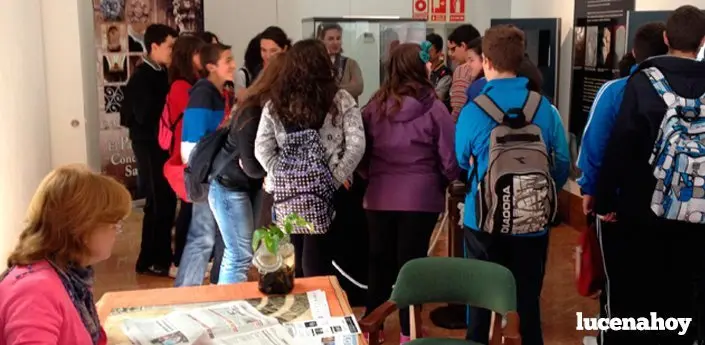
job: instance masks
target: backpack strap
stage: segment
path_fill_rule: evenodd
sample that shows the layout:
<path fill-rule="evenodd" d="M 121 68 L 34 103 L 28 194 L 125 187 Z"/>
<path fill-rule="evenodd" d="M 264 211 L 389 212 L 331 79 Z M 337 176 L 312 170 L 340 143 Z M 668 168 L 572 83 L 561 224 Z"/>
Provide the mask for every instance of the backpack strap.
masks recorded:
<path fill-rule="evenodd" d="M 542 96 L 538 93 L 533 91 L 529 91 L 523 107 L 522 107 L 526 123 L 532 123 L 533 119 L 536 114 L 538 110 L 542 100 Z"/>
<path fill-rule="evenodd" d="M 642 70 L 642 71 L 649 79 L 652 85 L 661 97 L 662 99 L 666 93 L 670 93 L 674 94 L 672 89 L 665 78 L 665 76 L 655 67 L 650 67 Z"/>
<path fill-rule="evenodd" d="M 244 71 L 245 79 L 245 86 L 246 88 L 250 86 L 251 81 L 251 77 L 249 72 L 247 68 L 242 68 L 243 73 Z"/>
<path fill-rule="evenodd" d="M 175 122 L 171 123 L 170 128 L 172 131 L 175 131 L 176 127 L 181 121 L 183 118 L 184 112 L 180 113 L 174 121 Z"/>
<path fill-rule="evenodd" d="M 480 94 L 482 95 L 477 96 L 473 101 L 476 105 L 498 123 L 503 123 L 505 115 L 505 113 L 490 97 L 485 94 Z"/>

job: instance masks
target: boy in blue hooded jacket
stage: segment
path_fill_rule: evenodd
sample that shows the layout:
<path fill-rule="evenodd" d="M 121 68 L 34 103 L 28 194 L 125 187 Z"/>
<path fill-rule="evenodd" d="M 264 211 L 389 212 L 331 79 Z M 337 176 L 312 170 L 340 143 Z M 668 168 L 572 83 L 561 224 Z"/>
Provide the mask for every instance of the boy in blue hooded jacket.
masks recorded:
<path fill-rule="evenodd" d="M 548 229 L 524 235 L 516 235 L 481 232 L 475 211 L 479 180 L 483 178 L 488 169 L 490 133 L 498 124 L 474 102 L 466 105 L 460 114 L 456 129 L 456 155 L 460 166 L 464 169 L 475 172 L 467 183 L 469 191 L 465 201 L 464 221 L 466 246 L 469 257 L 498 263 L 508 268 L 516 278 L 517 294 L 517 307 L 520 318 L 520 332 L 524 344 L 543 345 L 539 303 L 543 280 L 548 242 Z M 513 26 L 501 25 L 488 29 L 483 39 L 483 70 L 488 81 L 481 93 L 489 96 L 504 113 L 513 108 L 522 108 L 528 94 L 528 78 L 516 77 L 524 58 L 524 33 Z M 569 163 L 568 146 L 565 137 L 565 130 L 558 112 L 546 98 L 542 97 L 532 122 L 541 129 L 541 135 L 552 160 L 551 174 L 555 182 L 556 189 L 560 190 L 568 177 Z M 468 339 L 480 343 L 487 343 L 491 316 L 487 310 L 471 308 L 471 324 L 468 330 Z"/>

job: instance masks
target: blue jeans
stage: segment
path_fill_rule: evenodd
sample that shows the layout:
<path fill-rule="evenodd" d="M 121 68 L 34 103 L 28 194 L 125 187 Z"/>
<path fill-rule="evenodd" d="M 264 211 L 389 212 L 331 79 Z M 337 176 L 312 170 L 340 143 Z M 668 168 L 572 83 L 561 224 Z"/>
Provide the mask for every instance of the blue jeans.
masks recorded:
<path fill-rule="evenodd" d="M 199 286 L 203 284 L 206 270 L 214 247 L 217 228 L 217 224 L 209 206 L 208 202 L 193 203 L 193 211 L 191 220 L 184 249 L 175 282 L 175 287 L 190 286 Z"/>
<path fill-rule="evenodd" d="M 222 260 L 218 284 L 233 284 L 247 281 L 247 275 L 252 259 L 252 237 L 261 202 L 262 191 L 244 192 L 229 190 L 216 181 L 211 181 L 208 199 L 222 236 L 225 247 Z"/>

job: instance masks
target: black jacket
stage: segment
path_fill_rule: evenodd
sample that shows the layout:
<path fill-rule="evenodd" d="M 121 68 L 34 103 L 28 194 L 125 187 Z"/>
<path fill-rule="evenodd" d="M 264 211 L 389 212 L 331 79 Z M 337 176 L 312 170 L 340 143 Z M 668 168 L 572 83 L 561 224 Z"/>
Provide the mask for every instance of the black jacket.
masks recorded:
<path fill-rule="evenodd" d="M 223 147 L 216 157 L 214 162 L 214 166 L 221 166 L 227 164 L 216 178 L 220 184 L 229 189 L 236 191 L 255 191 L 261 189 L 265 171 L 255 157 L 254 152 L 254 144 L 262 111 L 262 107 L 250 107 L 237 114 L 231 123 L 227 139 Z M 234 155 L 234 159 L 230 161 L 225 161 L 231 159 Z"/>
<path fill-rule="evenodd" d="M 129 129 L 129 135 L 131 140 L 136 141 L 148 141 L 157 142 L 159 121 L 165 104 L 167 94 L 170 87 L 166 68 L 154 69 L 155 63 L 144 62 L 137 67 L 135 72 L 129 80 L 125 88 L 124 97 L 121 107 L 121 124 Z"/>
<path fill-rule="evenodd" d="M 667 110 L 666 104 L 658 94 L 645 74 L 637 71 L 630 78 L 625 88 L 623 101 L 608 142 L 596 185 L 595 210 L 598 214 L 605 214 L 616 211 L 619 222 L 626 221 L 637 228 L 657 225 L 658 228 L 671 227 L 675 223 L 658 219 L 649 208 L 656 182 L 649 160 L 663 118 Z M 664 75 L 674 92 L 683 97 L 690 98 L 698 98 L 705 94 L 705 63 L 689 59 L 665 56 L 645 60 L 639 68 L 657 67 Z"/>

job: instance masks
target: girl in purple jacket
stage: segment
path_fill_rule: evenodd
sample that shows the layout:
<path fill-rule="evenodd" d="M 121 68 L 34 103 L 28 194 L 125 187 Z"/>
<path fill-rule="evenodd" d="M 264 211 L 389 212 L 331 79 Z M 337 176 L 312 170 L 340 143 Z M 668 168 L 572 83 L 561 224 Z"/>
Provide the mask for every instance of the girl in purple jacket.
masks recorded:
<path fill-rule="evenodd" d="M 374 95 L 363 111 L 367 146 L 365 157 L 360 166 L 360 173 L 367 178 L 369 183 L 364 199 L 369 228 L 370 257 L 367 313 L 371 312 L 387 300 L 400 269 L 407 261 L 426 256 L 429 241 L 439 216 L 445 209 L 445 191 L 450 181 L 458 178 L 459 168 L 454 155 L 454 122 L 445 105 L 437 99 L 426 68 L 427 57 L 417 44 L 401 44 L 393 50 L 388 65 L 389 76 Z M 401 310 L 400 317 L 402 336 L 402 344 L 409 341 L 409 310 Z"/>

